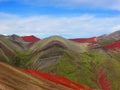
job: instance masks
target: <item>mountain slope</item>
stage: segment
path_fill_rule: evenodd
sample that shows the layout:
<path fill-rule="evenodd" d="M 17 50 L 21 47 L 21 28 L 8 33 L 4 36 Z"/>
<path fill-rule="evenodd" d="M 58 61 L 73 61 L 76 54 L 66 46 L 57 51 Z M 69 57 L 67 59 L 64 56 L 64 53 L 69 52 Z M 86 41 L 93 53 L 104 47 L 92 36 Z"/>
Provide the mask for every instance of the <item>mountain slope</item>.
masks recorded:
<path fill-rule="evenodd" d="M 81 38 L 69 39 L 69 40 L 81 43 L 87 42 L 86 43 L 88 42 L 89 43 L 97 43 L 97 37 L 93 37 L 89 38 Z"/>
<path fill-rule="evenodd" d="M 32 76 L 24 72 L 10 66 L 6 64 L 0 62 L 0 89 L 5 90 L 72 90 L 68 88 L 61 85 L 56 84 L 47 80 L 43 79 L 39 77 L 39 78 Z"/>
<path fill-rule="evenodd" d="M 35 42 L 40 41 L 40 39 L 32 35 L 30 36 L 22 36 L 21 38 L 26 42 Z"/>
<path fill-rule="evenodd" d="M 120 68 L 120 62 L 114 58 L 111 58 L 111 57 L 108 52 L 110 51 L 103 50 L 105 49 L 101 47 L 94 49 L 89 49 L 89 43 L 77 43 L 64 39 L 65 38 L 58 37 L 54 36 L 56 37 L 51 37 L 36 43 L 30 48 L 31 53 L 30 55 L 31 57 L 28 63 L 26 64 L 29 69 L 32 69 L 41 71 L 55 75 L 58 75 L 66 77 L 72 80 L 80 83 L 84 85 L 89 86 L 93 88 L 118 88 L 118 83 L 116 83 L 120 80 L 118 79 L 120 74 L 119 71 L 120 71 L 118 68 Z M 106 83 L 106 87 L 102 85 L 99 76 L 103 77 L 101 73 L 96 73 L 100 71 L 100 68 L 102 68 L 102 72 L 103 71 L 107 72 L 103 75 L 105 80 L 107 79 L 110 84 L 107 84 L 107 81 Z M 113 74 L 113 69 L 117 70 L 119 72 L 114 72 Z M 115 83 L 117 87 L 113 87 Z M 112 78 L 112 77 L 116 77 L 117 78 Z M 109 68 L 110 70 L 107 69 Z M 111 67 L 112 65 L 112 69 Z M 117 67 L 116 66 L 117 64 Z"/>
<path fill-rule="evenodd" d="M 65 53 L 69 54 L 69 55 L 73 54 L 72 56 L 75 55 L 75 54 L 76 53 L 84 52 L 88 50 L 88 43 L 82 43 L 84 44 L 80 43 L 82 44 L 75 43 L 66 39 L 60 37 L 54 36 L 55 37 L 51 37 L 47 39 L 42 40 L 39 42 L 38 42 L 31 47 L 30 50 L 31 51 L 32 51 L 31 55 L 32 55 L 31 59 L 28 63 L 30 66 L 30 63 L 33 63 L 32 67 L 33 66 L 37 66 L 35 67 L 36 69 L 47 67 L 45 66 L 49 66 L 55 63 L 59 62 L 59 58 Z M 42 63 L 37 63 L 40 62 Z M 37 65 L 40 64 L 42 65 Z M 75 53 L 72 53 L 74 52 L 75 52 Z"/>
<path fill-rule="evenodd" d="M 17 53 L 23 51 L 23 48 L 12 41 L 9 37 L 3 36 L 1 36 L 0 39 L 0 61 L 10 62 L 8 63 L 10 63 L 13 58 L 13 61 Z"/>
<path fill-rule="evenodd" d="M 115 49 L 119 49 L 120 47 L 120 40 L 116 40 L 118 41 L 114 41 L 113 43 L 105 45 L 104 48 L 112 50 Z"/>
<path fill-rule="evenodd" d="M 44 39 L 37 42 L 32 43 L 27 42 L 27 44 L 18 37 L 15 36 L 3 38 L 3 36 L 2 35 L 0 46 L 0 57 L 2 57 L 2 59 L 0 58 L 1 62 L 2 60 L 12 65 L 17 67 L 22 68 L 30 69 L 44 72 L 50 74 L 50 75 L 59 76 L 65 77 L 75 82 L 77 82 L 83 85 L 88 86 L 95 89 L 110 90 L 119 90 L 120 86 L 119 82 L 120 80 L 120 55 L 119 44 L 117 45 L 118 47 L 119 48 L 115 49 L 110 50 L 104 47 L 106 45 L 111 44 L 111 42 L 107 41 L 109 39 L 102 39 L 104 40 L 99 42 L 99 36 L 98 38 L 98 42 L 96 43 L 86 42 L 88 43 L 82 42 L 78 43 L 58 36 L 49 37 Z M 13 41 L 15 41 L 17 40 L 19 44 L 17 44 Z M 114 39 L 112 42 L 113 42 L 116 40 Z M 116 47 L 115 45 L 111 45 Z M 25 48 L 22 47 L 24 46 Z"/>
<path fill-rule="evenodd" d="M 116 31 L 112 33 L 103 35 L 98 37 L 98 42 L 103 45 L 103 46 L 111 43 L 117 40 L 120 40 L 120 30 L 118 31 Z"/>

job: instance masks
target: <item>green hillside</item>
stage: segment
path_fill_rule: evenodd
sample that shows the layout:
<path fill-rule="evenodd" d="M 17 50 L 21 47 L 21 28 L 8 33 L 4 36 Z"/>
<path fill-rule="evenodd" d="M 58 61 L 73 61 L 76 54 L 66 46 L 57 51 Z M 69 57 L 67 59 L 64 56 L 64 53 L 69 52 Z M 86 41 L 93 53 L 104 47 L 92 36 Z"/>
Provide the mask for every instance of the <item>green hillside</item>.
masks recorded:
<path fill-rule="evenodd" d="M 98 44 L 97 46 L 93 44 L 87 43 L 77 43 L 58 36 L 52 36 L 54 37 L 49 37 L 42 40 L 33 44 L 32 45 L 31 47 L 27 47 L 30 43 L 27 44 L 22 41 L 19 41 L 23 44 L 22 45 L 26 47 L 26 49 L 22 48 L 21 45 L 15 43 L 8 38 L 9 37 L 0 38 L 0 61 L 6 62 L 14 66 L 21 68 L 25 68 L 32 69 L 45 72 L 56 75 L 67 77 L 67 78 L 77 82 L 95 89 L 112 90 L 119 90 L 120 86 L 120 82 L 119 84 L 120 78 L 120 50 L 116 51 L 107 50 L 102 47 L 102 45 Z"/>

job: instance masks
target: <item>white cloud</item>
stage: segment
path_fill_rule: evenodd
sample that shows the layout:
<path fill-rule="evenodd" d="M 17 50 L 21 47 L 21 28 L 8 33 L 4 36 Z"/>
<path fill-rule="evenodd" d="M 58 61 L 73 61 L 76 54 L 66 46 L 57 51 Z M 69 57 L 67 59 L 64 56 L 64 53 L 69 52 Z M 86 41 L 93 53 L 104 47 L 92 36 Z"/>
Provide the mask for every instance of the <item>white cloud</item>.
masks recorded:
<path fill-rule="evenodd" d="M 11 14 L 0 12 L 0 19 L 7 19 L 15 17 L 16 18 L 19 16 L 12 14 Z"/>
<path fill-rule="evenodd" d="M 120 29 L 120 23 L 119 25 L 120 17 L 120 16 L 114 17 L 107 17 L 109 18 L 101 17 L 101 18 L 93 16 L 94 15 L 85 15 L 69 17 L 56 17 L 48 16 L 42 15 L 44 16 L 39 16 L 23 17 L 15 15 L 3 13 L 0 13 L 0 33 L 3 34 L 14 34 L 23 35 L 27 35 L 31 34 L 38 35 L 41 37 L 43 37 L 51 35 L 60 35 L 66 37 L 72 38 L 73 37 L 90 37 L 94 35 L 99 35 L 111 32 L 111 31 Z"/>
<path fill-rule="evenodd" d="M 116 25 L 111 28 L 111 32 L 113 32 L 117 30 L 120 30 L 120 24 Z"/>

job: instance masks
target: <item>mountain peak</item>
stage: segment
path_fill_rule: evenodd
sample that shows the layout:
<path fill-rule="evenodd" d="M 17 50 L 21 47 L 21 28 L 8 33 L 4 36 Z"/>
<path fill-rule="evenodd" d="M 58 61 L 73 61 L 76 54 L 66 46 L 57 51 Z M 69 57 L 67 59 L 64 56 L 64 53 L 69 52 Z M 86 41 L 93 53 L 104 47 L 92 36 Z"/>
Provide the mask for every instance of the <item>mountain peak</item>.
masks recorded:
<path fill-rule="evenodd" d="M 26 42 L 36 42 L 40 40 L 40 39 L 34 36 L 35 35 L 31 35 L 29 36 L 22 36 L 21 38 Z"/>

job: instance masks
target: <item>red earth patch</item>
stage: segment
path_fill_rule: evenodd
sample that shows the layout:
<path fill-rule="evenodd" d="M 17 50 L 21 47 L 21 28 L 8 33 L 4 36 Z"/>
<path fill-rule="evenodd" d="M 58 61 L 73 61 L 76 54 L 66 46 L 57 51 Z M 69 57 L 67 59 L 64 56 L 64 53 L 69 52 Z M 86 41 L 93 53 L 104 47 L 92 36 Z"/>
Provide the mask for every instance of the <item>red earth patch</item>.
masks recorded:
<path fill-rule="evenodd" d="M 40 39 L 32 35 L 30 36 L 22 36 L 21 38 L 26 42 L 35 42 L 40 41 Z"/>
<path fill-rule="evenodd" d="M 72 89 L 73 90 L 93 90 L 93 89 L 86 86 L 84 86 L 75 82 L 61 76 L 58 76 L 45 73 L 34 70 L 25 70 L 25 72 L 29 73 L 35 76 L 46 79 L 55 83 L 68 87 Z"/>
<path fill-rule="evenodd" d="M 120 40 L 118 40 L 110 44 L 104 46 L 104 48 L 112 50 L 119 48 L 120 48 Z"/>
<path fill-rule="evenodd" d="M 87 42 L 90 43 L 97 43 L 97 37 L 92 37 L 90 38 L 82 38 L 70 39 L 69 40 L 81 43 Z"/>
<path fill-rule="evenodd" d="M 104 69 L 99 69 L 96 74 L 97 74 L 98 82 L 98 83 L 102 89 L 103 90 L 112 90 L 111 87 L 111 83 L 107 77 L 106 78 L 107 71 Z"/>

